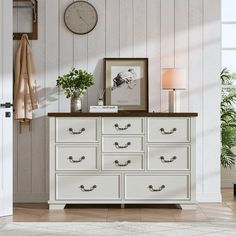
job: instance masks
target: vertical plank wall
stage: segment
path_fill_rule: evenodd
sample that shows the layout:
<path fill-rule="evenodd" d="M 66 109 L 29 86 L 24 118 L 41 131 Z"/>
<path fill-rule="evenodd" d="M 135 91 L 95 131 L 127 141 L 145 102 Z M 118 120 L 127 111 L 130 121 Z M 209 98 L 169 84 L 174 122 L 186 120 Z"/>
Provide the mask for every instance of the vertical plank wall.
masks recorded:
<path fill-rule="evenodd" d="M 178 67 L 185 68 L 188 72 L 188 90 L 181 94 L 181 110 L 200 112 L 197 121 L 197 185 L 198 201 L 217 201 L 221 200 L 220 189 L 220 165 L 219 160 L 220 146 L 219 129 L 219 91 L 220 53 L 220 0 L 89 0 L 97 9 L 99 18 L 97 27 L 89 34 L 81 36 L 75 35 L 68 31 L 63 22 L 63 14 L 66 6 L 74 0 L 39 0 L 39 39 L 31 42 L 36 66 L 40 108 L 34 112 L 32 131 L 25 128 L 20 134 L 18 124 L 14 123 L 14 202 L 43 202 L 48 200 L 48 162 L 47 113 L 54 111 L 69 111 L 69 101 L 65 99 L 63 92 L 58 90 L 55 86 L 57 76 L 66 72 L 73 66 L 79 67 L 94 73 L 96 85 L 89 89 L 83 100 L 83 110 L 87 112 L 89 105 L 96 104 L 98 94 L 103 90 L 103 73 L 102 58 L 107 57 L 149 57 L 149 111 L 167 111 L 168 107 L 167 92 L 161 90 L 161 68 L 172 67 Z M 29 15 L 14 11 L 14 30 L 19 30 L 27 26 Z M 14 42 L 14 51 L 16 51 L 18 42 Z"/>

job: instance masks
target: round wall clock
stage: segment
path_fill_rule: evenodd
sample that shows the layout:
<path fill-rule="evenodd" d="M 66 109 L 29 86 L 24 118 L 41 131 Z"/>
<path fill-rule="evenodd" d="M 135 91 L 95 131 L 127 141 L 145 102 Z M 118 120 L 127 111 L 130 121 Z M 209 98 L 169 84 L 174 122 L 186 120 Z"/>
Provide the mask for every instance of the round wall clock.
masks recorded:
<path fill-rule="evenodd" d="M 76 34 L 80 34 L 80 35 L 89 33 L 90 32 L 94 29 L 97 24 L 98 18 L 97 12 L 93 5 L 87 2 L 83 1 L 78 1 L 71 3 L 66 9 L 64 15 L 65 24 L 70 31 Z"/>

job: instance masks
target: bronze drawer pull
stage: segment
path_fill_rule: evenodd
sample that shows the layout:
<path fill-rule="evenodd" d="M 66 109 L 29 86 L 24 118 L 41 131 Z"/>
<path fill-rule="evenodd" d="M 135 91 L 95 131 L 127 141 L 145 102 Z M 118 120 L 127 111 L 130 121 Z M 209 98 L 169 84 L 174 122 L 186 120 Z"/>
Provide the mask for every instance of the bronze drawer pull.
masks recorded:
<path fill-rule="evenodd" d="M 177 158 L 178 157 L 174 156 L 170 159 L 169 160 L 165 160 L 165 158 L 166 157 L 162 156 L 160 158 L 163 163 L 170 163 L 176 160 Z"/>
<path fill-rule="evenodd" d="M 116 166 L 123 167 L 124 167 L 128 166 L 131 162 L 131 160 L 126 161 L 124 164 L 120 164 L 118 160 L 115 160 L 114 162 Z"/>
<path fill-rule="evenodd" d="M 177 128 L 173 128 L 173 129 L 169 131 L 165 131 L 164 127 L 163 129 L 162 127 L 160 130 L 162 134 L 167 135 L 173 134 L 173 133 L 177 131 Z"/>
<path fill-rule="evenodd" d="M 78 163 L 83 161 L 85 158 L 85 156 L 83 156 L 78 160 L 74 160 L 72 156 L 69 156 L 68 158 L 70 162 L 74 163 Z"/>
<path fill-rule="evenodd" d="M 90 192 L 97 188 L 97 185 L 94 185 L 88 189 L 85 188 L 84 185 L 81 185 L 80 187 L 81 191 L 86 192 Z"/>
<path fill-rule="evenodd" d="M 153 186 L 154 185 L 149 185 L 148 187 L 151 192 L 157 192 L 162 191 L 165 187 L 165 185 L 160 186 L 158 189 L 154 189 Z"/>
<path fill-rule="evenodd" d="M 128 124 L 124 127 L 122 128 L 118 126 L 120 125 L 116 123 L 114 126 L 117 130 L 127 130 L 130 126 L 131 128 L 131 124 Z"/>
<path fill-rule="evenodd" d="M 126 148 L 131 145 L 131 142 L 127 142 L 124 146 L 120 146 L 118 142 L 116 142 L 113 144 L 117 147 L 115 148 L 122 149 Z"/>
<path fill-rule="evenodd" d="M 79 131 L 75 132 L 77 131 L 73 131 L 73 128 L 69 128 L 69 132 L 72 134 L 78 135 L 76 134 L 82 134 L 85 130 L 85 128 L 83 128 Z"/>

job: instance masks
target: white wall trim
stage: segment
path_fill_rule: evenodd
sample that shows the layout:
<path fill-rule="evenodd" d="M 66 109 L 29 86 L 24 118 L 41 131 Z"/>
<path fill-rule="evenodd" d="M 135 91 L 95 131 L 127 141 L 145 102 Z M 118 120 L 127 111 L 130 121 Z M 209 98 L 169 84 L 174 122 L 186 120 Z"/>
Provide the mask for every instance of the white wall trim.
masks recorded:
<path fill-rule="evenodd" d="M 217 192 L 211 193 L 204 192 L 206 193 L 201 192 L 203 193 L 197 193 L 197 202 L 202 203 L 218 203 L 222 202 L 222 197 L 221 193 Z"/>
<path fill-rule="evenodd" d="M 12 184 L 13 170 L 13 150 L 12 145 L 13 136 L 12 118 L 5 118 L 5 112 L 8 111 L 12 113 L 12 109 L 1 109 L 0 114 L 0 179 L 0 216 L 12 215 L 12 196 L 13 188 Z M 12 1 L 6 0 L 1 0 L 0 7 L 0 33 L 1 37 L 0 42 L 0 90 L 1 88 L 0 97 L 0 103 L 8 102 L 12 103 L 12 38 Z"/>

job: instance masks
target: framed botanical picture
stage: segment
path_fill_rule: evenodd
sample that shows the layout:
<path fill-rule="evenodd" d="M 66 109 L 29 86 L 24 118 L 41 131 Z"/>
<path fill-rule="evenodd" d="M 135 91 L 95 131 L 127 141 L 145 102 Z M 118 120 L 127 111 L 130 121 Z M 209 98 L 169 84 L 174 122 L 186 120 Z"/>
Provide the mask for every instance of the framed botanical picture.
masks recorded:
<path fill-rule="evenodd" d="M 119 110 L 132 111 L 148 111 L 148 58 L 104 58 L 105 70 L 105 105 L 115 105 L 119 107 Z"/>

